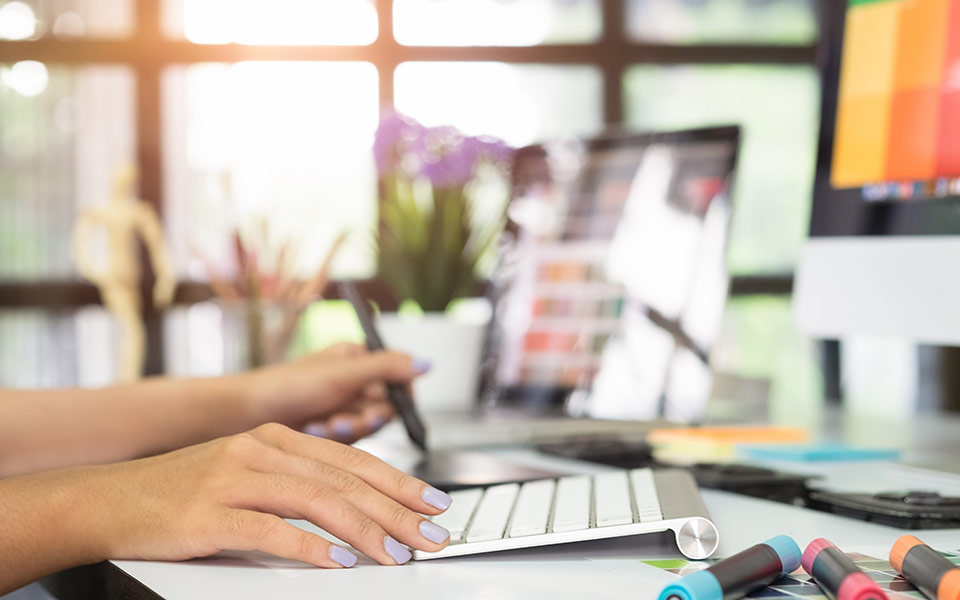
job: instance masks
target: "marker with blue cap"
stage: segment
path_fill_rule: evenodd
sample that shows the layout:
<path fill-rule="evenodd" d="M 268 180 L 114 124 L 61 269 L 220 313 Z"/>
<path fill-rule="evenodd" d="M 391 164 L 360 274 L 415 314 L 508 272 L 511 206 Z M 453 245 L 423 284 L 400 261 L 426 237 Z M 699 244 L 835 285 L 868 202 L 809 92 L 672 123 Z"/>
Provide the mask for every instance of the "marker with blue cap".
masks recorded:
<path fill-rule="evenodd" d="M 659 596 L 659 600 L 732 600 L 743 597 L 772 583 L 782 576 L 791 573 L 800 567 L 802 554 L 798 545 L 793 539 L 785 535 L 779 535 L 763 543 L 758 544 L 719 562 L 709 568 L 683 577 L 666 587 Z"/>

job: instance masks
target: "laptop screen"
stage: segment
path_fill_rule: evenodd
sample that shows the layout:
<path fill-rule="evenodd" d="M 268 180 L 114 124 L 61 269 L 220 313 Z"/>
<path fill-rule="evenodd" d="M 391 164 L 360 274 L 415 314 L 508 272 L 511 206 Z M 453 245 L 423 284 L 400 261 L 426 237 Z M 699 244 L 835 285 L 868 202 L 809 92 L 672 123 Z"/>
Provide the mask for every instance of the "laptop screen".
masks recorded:
<path fill-rule="evenodd" d="M 712 383 L 708 360 L 720 327 L 727 288 L 724 254 L 731 212 L 729 197 L 740 134 L 735 126 L 664 133 L 623 135 L 521 148 L 514 162 L 508 229 L 493 280 L 494 317 L 487 336 L 482 393 L 484 404 L 605 418 L 695 420 L 703 413 Z"/>

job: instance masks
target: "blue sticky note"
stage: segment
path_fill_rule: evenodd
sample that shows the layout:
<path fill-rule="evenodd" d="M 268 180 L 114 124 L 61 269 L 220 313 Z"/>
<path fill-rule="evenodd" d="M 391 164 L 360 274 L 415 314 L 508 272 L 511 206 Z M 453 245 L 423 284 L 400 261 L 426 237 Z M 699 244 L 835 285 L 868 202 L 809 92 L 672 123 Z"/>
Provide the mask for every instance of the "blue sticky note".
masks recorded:
<path fill-rule="evenodd" d="M 795 445 L 791 444 L 773 445 L 745 445 L 737 447 L 739 454 L 746 458 L 758 460 L 783 460 L 801 462 L 824 461 L 888 460 L 897 460 L 901 454 L 899 450 L 888 448 L 873 448 L 859 447 L 842 444 L 826 444 L 805 444 Z"/>

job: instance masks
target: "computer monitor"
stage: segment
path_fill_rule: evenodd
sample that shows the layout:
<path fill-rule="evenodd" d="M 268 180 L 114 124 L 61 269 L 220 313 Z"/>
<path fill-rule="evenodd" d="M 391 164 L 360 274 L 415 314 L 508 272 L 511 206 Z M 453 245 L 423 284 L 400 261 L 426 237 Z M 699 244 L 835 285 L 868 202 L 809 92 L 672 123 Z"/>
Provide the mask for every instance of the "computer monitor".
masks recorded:
<path fill-rule="evenodd" d="M 960 0 L 854 0 L 825 3 L 822 62 L 824 87 L 817 168 L 809 236 L 798 267 L 794 306 L 801 328 L 816 337 L 837 338 L 853 334 L 888 334 L 923 342 L 950 345 L 960 344 Z"/>
<path fill-rule="evenodd" d="M 720 328 L 727 288 L 724 254 L 731 211 L 729 194 L 740 140 L 738 127 L 717 127 L 681 131 L 614 135 L 521 148 L 514 160 L 509 226 L 493 278 L 494 312 L 484 357 L 482 397 L 486 406 L 511 406 L 541 411 L 556 407 L 573 416 L 644 420 L 662 416 L 682 422 L 702 418 L 712 383 L 709 356 Z"/>

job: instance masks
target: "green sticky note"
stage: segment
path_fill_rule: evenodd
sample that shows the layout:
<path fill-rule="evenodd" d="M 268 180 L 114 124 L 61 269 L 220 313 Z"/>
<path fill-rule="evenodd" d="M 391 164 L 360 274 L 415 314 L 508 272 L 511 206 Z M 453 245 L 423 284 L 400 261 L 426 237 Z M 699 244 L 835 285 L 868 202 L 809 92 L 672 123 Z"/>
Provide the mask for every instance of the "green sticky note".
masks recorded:
<path fill-rule="evenodd" d="M 681 568 L 689 564 L 689 561 L 682 559 L 664 559 L 660 560 L 641 561 L 645 564 L 662 569 L 674 569 Z"/>

